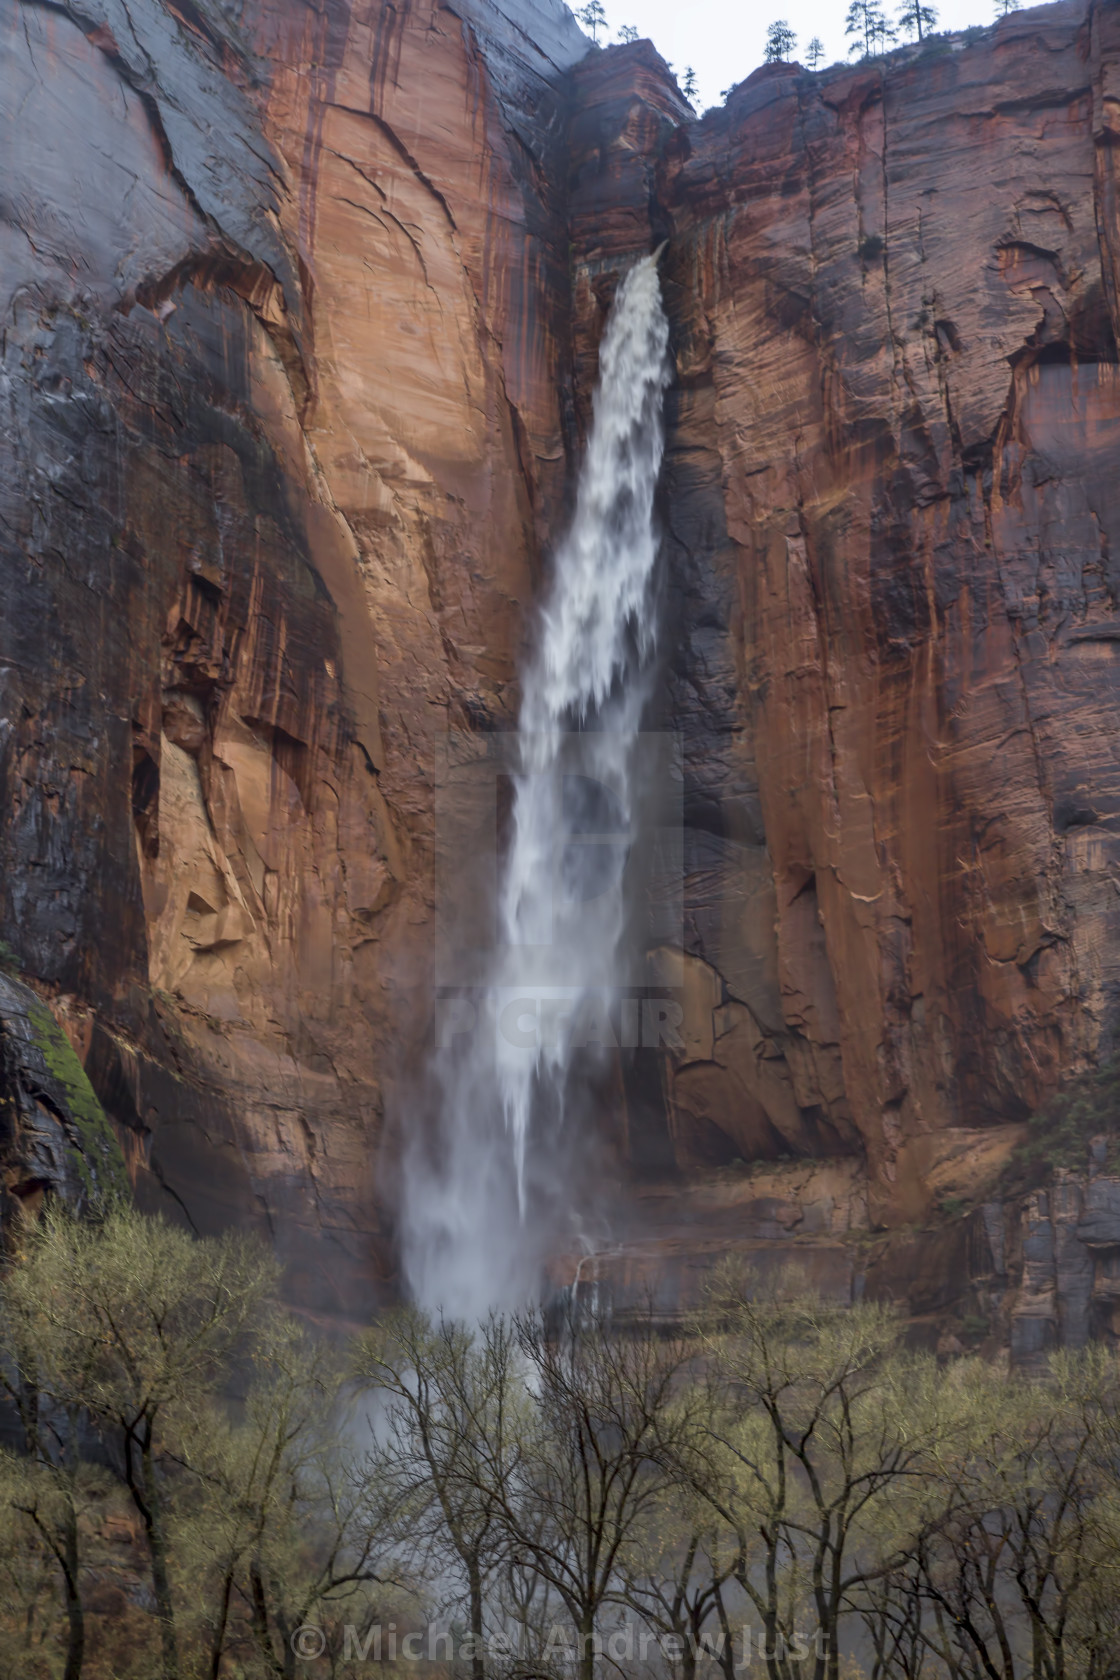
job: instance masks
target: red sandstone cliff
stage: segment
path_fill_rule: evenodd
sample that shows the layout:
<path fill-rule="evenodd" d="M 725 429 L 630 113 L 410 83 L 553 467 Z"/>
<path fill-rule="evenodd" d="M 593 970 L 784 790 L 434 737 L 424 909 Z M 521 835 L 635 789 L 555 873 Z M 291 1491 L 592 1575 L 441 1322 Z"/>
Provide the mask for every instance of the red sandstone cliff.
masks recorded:
<path fill-rule="evenodd" d="M 567 363 L 567 250 L 558 184 L 562 74 L 588 45 L 560 4 L 520 4 L 511 19 L 495 6 L 264 5 L 233 15 L 217 5 L 23 4 L 4 13 L 0 75 L 10 136 L 3 205 L 4 519 L 0 764 L 4 933 L 78 1044 L 147 1197 L 167 1195 L 199 1226 L 255 1218 L 279 1242 L 298 1298 L 336 1313 L 362 1305 L 387 1267 L 380 1162 L 387 1081 L 415 1054 L 429 1027 L 433 735 L 502 716 L 542 532 L 556 522 L 567 472 L 559 369 Z"/>
<path fill-rule="evenodd" d="M 966 50 L 939 42 L 877 64 L 810 77 L 787 65 L 756 73 L 720 110 L 641 145 L 649 184 L 644 242 L 670 235 L 665 267 L 678 362 L 665 497 L 673 642 L 667 717 L 684 730 L 689 750 L 691 954 L 685 965 L 695 1051 L 670 1073 L 670 1123 L 681 1158 L 866 1149 L 873 1202 L 888 1220 L 923 1211 L 923 1180 L 944 1133 L 1023 1119 L 1064 1074 L 1115 1036 L 1119 946 L 1116 555 L 1120 536 L 1120 386 L 1116 358 L 1115 80 L 1120 62 L 1120 10 L 1050 6 L 1007 19 Z M 667 99 L 620 88 L 620 51 L 586 60 L 575 72 L 582 128 L 593 131 L 575 193 L 577 341 L 592 345 L 618 257 L 633 246 L 632 191 L 617 210 L 598 183 L 635 177 L 635 135 L 654 132 Z"/>
<path fill-rule="evenodd" d="M 1120 435 L 1114 272 L 1120 240 L 1113 204 L 1112 89 L 1120 58 L 1120 11 L 1048 7 L 1004 22 L 977 49 L 824 77 L 764 76 L 734 97 L 722 121 L 681 137 L 662 174 L 674 218 L 674 277 L 682 295 L 679 440 L 715 452 L 729 557 L 727 653 L 743 728 L 730 762 L 757 804 L 777 936 L 764 1013 L 746 996 L 731 1032 L 783 1049 L 796 1102 L 842 1132 L 854 1125 L 868 1152 L 874 1198 L 906 1218 L 933 1132 L 1024 1118 L 1064 1071 L 1097 1052 L 1115 1031 L 1120 941 L 1116 642 Z M 677 528 L 693 553 L 698 532 L 686 518 Z"/>
<path fill-rule="evenodd" d="M 872 1220 L 908 1222 L 937 1195 L 992 1175 L 1019 1119 L 1114 1036 L 1119 975 L 1117 552 L 1120 8 L 1067 2 L 1009 18 L 979 40 L 813 77 L 787 66 L 760 73 L 697 124 L 647 44 L 592 54 L 559 2 L 385 5 L 253 0 L 236 18 L 213 0 L 74 0 L 15 6 L 2 24 L 3 96 L 17 133 L 3 204 L 4 429 L 0 756 L 3 933 L 78 1045 L 146 1194 L 171 1196 L 199 1226 L 256 1217 L 286 1255 L 294 1295 L 323 1311 L 360 1311 L 391 1268 L 391 1125 L 408 1124 L 407 1089 L 431 1025 L 432 744 L 439 729 L 507 721 L 524 615 L 563 509 L 605 311 L 623 263 L 661 238 L 677 365 L 664 489 L 667 591 L 663 723 L 682 729 L 687 756 L 686 1054 L 627 1090 L 629 1151 L 638 1169 L 683 1175 L 729 1159 L 846 1153 L 865 1163 Z"/>

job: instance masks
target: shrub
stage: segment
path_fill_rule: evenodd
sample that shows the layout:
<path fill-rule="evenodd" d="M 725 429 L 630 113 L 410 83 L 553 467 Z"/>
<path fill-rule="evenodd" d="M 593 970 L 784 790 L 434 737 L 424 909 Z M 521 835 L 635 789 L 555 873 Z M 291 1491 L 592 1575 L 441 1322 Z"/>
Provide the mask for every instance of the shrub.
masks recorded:
<path fill-rule="evenodd" d="M 1095 1137 L 1103 1135 L 1109 1139 L 1108 1164 L 1112 1167 L 1120 1164 L 1120 1054 L 1109 1058 L 1097 1068 L 1076 1078 L 1063 1090 L 1051 1098 L 1029 1121 L 1029 1136 L 1016 1152 L 1018 1162 L 1028 1167 L 1083 1169 L 1087 1166 L 1090 1142 Z"/>

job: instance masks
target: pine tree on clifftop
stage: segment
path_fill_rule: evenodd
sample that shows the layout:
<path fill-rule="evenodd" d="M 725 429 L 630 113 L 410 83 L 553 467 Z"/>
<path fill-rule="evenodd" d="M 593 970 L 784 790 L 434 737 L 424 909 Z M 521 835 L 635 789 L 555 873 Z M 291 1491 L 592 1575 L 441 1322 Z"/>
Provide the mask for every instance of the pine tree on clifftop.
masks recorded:
<path fill-rule="evenodd" d="M 885 15 L 881 0 L 852 0 L 847 13 L 845 34 L 856 37 L 849 51 L 852 55 L 859 54 L 868 59 L 884 52 L 895 38 L 896 31 Z"/>
<path fill-rule="evenodd" d="M 922 4 L 922 0 L 904 0 L 897 11 L 899 26 L 909 34 L 915 34 L 919 41 L 923 40 L 926 34 L 935 29 L 938 18 L 938 12 L 935 6 Z"/>
<path fill-rule="evenodd" d="M 788 60 L 796 43 L 796 34 L 785 20 L 778 20 L 768 25 L 765 52 L 765 62 L 770 63 L 783 62 Z"/>
<path fill-rule="evenodd" d="M 578 20 L 589 32 L 594 43 L 598 45 L 598 30 L 605 27 L 607 22 L 605 10 L 600 0 L 588 0 L 586 4 L 575 14 Z"/>

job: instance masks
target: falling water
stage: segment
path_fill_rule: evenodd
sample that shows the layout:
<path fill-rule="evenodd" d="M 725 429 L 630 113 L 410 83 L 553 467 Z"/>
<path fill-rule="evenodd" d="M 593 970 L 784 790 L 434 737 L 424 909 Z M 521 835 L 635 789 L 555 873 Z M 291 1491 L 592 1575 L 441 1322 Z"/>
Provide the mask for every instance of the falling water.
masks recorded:
<path fill-rule="evenodd" d="M 657 547 L 652 504 L 663 451 L 661 407 L 668 376 L 667 335 L 655 256 L 636 263 L 621 284 L 603 335 L 593 419 L 570 533 L 559 548 L 533 654 L 523 675 L 509 841 L 498 885 L 498 938 L 479 1026 L 437 1057 L 440 1112 L 435 1150 L 415 1145 L 406 1161 L 402 1231 L 406 1276 L 418 1300 L 461 1317 L 516 1305 L 535 1293 L 544 1248 L 573 1231 L 560 1228 L 567 1181 L 563 1140 L 572 1138 L 573 1067 L 614 992 L 627 925 L 623 879 L 636 796 L 634 771 L 654 640 L 654 575 Z"/>

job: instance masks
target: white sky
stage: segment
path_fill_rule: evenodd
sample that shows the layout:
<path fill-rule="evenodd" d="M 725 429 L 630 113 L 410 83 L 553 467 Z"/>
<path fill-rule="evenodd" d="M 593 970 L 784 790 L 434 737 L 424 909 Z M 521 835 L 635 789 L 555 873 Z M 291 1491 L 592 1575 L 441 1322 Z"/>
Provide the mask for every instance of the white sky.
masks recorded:
<path fill-rule="evenodd" d="M 803 49 L 813 35 L 819 35 L 827 52 L 822 67 L 846 58 L 849 41 L 843 33 L 848 0 L 772 0 L 763 9 L 733 0 L 603 0 L 609 27 L 598 36 L 602 45 L 616 40 L 619 26 L 633 23 L 641 35 L 650 37 L 682 81 L 686 65 L 694 67 L 700 89 L 696 102 L 698 112 L 719 101 L 721 90 L 744 78 L 763 61 L 766 27 L 773 20 L 784 17 L 798 35 L 798 48 Z M 959 29 L 996 21 L 993 0 L 939 0 L 939 29 Z M 893 21 L 899 0 L 886 0 L 885 9 Z M 584 0 L 573 0 L 573 9 L 578 10 Z"/>

